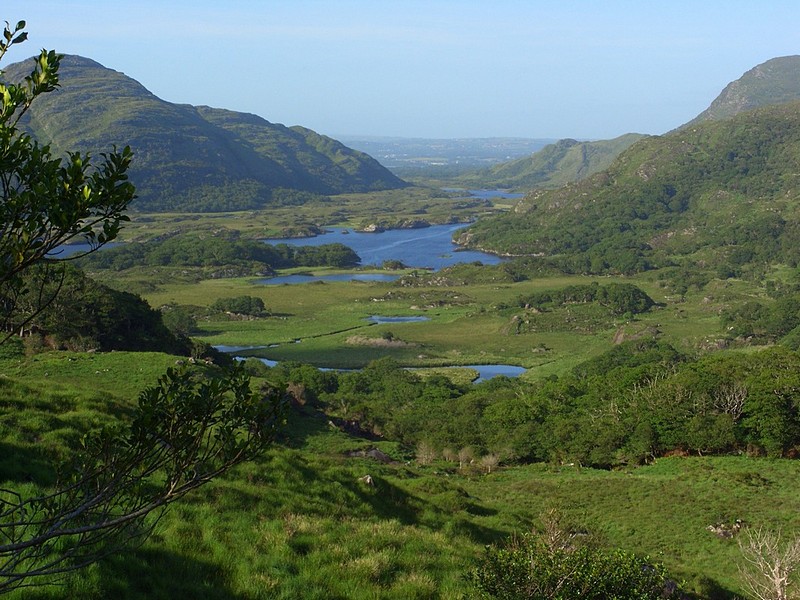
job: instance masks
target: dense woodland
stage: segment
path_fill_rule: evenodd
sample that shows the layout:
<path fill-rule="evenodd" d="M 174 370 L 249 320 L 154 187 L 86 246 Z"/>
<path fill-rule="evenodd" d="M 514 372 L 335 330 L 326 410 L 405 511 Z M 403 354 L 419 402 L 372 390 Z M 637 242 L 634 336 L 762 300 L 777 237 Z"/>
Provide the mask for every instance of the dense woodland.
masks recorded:
<path fill-rule="evenodd" d="M 253 240 L 241 239 L 234 232 L 212 235 L 186 234 L 155 242 L 126 244 L 87 256 L 81 260 L 86 269 L 108 269 L 119 271 L 139 266 L 202 267 L 207 268 L 238 267 L 240 274 L 269 274 L 275 270 L 296 267 L 318 267 L 322 266 L 344 268 L 357 266 L 361 259 L 353 250 L 341 244 L 327 244 L 319 246 L 294 246 L 286 244 L 270 245 Z"/>
<path fill-rule="evenodd" d="M 647 463 L 667 454 L 742 454 L 781 456 L 794 455 L 800 442 L 800 404 L 794 392 L 800 384 L 800 358 L 789 349 L 779 348 L 753 355 L 710 356 L 694 361 L 664 343 L 630 341 L 558 378 L 531 385 L 500 377 L 476 386 L 457 386 L 445 377 L 420 378 L 386 358 L 355 373 L 322 372 L 301 365 L 283 364 L 267 373 L 255 358 L 247 362 L 252 371 L 291 385 L 304 401 L 313 402 L 331 415 L 356 422 L 373 434 L 402 442 L 410 447 L 427 446 L 440 455 L 455 455 L 460 449 L 469 448 L 479 456 L 492 453 L 505 463 L 524 462 L 574 463 L 603 469 Z"/>

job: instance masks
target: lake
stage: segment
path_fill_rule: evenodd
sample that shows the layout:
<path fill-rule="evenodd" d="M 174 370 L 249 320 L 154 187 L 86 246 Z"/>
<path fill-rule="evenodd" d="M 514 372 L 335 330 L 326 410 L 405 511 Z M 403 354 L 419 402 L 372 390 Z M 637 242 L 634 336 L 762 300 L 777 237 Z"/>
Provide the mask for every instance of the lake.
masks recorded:
<path fill-rule="evenodd" d="M 398 260 L 410 267 L 436 270 L 459 263 L 466 263 L 479 261 L 485 264 L 497 264 L 503 261 L 501 257 L 478 251 L 460 249 L 452 240 L 453 233 L 468 226 L 461 224 L 436 225 L 419 229 L 407 229 L 387 230 L 380 233 L 361 233 L 342 228 L 331 228 L 327 233 L 310 238 L 279 238 L 262 240 L 270 244 L 286 244 L 296 246 L 318 246 L 326 244 L 341 243 L 353 249 L 360 256 L 362 265 L 379 265 L 388 260 Z"/>
<path fill-rule="evenodd" d="M 81 242 L 82 243 L 66 244 L 62 245 L 55 249 L 54 251 L 47 255 L 49 258 L 64 259 L 78 253 L 90 252 L 91 248 L 90 244 Z M 119 245 L 119 242 L 110 242 L 103 245 L 100 249 L 112 248 Z"/>

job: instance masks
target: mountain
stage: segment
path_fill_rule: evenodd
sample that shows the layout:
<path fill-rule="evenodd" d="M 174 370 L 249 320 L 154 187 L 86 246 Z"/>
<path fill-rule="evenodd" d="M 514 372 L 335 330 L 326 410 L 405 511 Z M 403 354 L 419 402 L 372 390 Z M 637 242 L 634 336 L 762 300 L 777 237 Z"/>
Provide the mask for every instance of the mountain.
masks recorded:
<path fill-rule="evenodd" d="M 275 202 L 302 201 L 303 193 L 332 194 L 400 188 L 406 184 L 369 156 L 303 127 L 288 127 L 270 122 L 258 116 L 219 109 L 169 103 L 157 97 L 132 78 L 80 56 L 66 55 L 61 61 L 59 90 L 38 98 L 26 115 L 23 125 L 40 141 L 51 144 L 54 154 L 59 155 L 68 150 L 79 150 L 96 155 L 117 146 L 130 145 L 135 155 L 130 174 L 139 195 L 132 208 L 142 211 L 211 211 L 253 209 Z M 3 76 L 9 81 L 19 81 L 30 72 L 29 60 L 8 66 Z"/>
<path fill-rule="evenodd" d="M 755 263 L 770 264 L 781 262 L 795 266 L 800 260 L 800 102 L 790 102 L 744 112 L 723 121 L 706 121 L 664 136 L 644 138 L 621 154 L 607 170 L 556 190 L 538 190 L 528 194 L 512 213 L 480 221 L 462 234 L 460 243 L 500 253 L 545 257 L 574 272 L 633 272 L 655 266 L 674 264 L 683 257 L 701 264 L 727 269 Z"/>
<path fill-rule="evenodd" d="M 571 139 L 560 140 L 526 157 L 463 174 L 449 184 L 473 187 L 529 189 L 533 188 L 544 189 L 555 188 L 578 181 L 608 168 L 619 155 L 644 135 L 630 133 L 614 139 L 589 142 L 581 142 Z M 687 128 L 708 120 L 721 120 L 758 107 L 800 100 L 800 56 L 786 56 L 772 59 L 753 68 L 736 81 L 730 83 L 705 111 L 678 129 Z"/>
<path fill-rule="evenodd" d="M 746 72 L 743 76 L 727 85 L 717 98 L 712 102 L 708 108 L 681 128 L 689 127 L 706 120 L 720 120 L 729 118 L 741 112 L 764 106 L 800 100 L 800 56 L 790 56 L 774 58 L 763 63 Z"/>
<path fill-rule="evenodd" d="M 562 139 L 528 156 L 466 174 L 459 178 L 460 182 L 467 187 L 504 188 L 555 188 L 587 177 L 608 167 L 619 154 L 644 136 L 640 134 L 630 133 L 611 140 L 580 142 L 573 139 Z"/>

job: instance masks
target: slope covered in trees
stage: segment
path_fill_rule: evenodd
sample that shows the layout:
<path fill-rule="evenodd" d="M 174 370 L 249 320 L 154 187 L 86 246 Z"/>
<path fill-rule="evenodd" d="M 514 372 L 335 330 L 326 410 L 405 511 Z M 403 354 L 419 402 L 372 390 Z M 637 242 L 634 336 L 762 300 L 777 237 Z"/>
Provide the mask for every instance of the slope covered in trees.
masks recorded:
<path fill-rule="evenodd" d="M 124 139 L 137 157 L 131 168 L 131 181 L 136 185 L 138 198 L 131 207 L 142 211 L 210 211 L 251 209 L 270 204 L 276 191 L 290 189 L 323 194 L 370 191 L 403 187 L 404 183 L 366 154 L 348 148 L 336 141 L 304 128 L 271 123 L 258 116 L 211 108 L 173 104 L 156 97 L 137 81 L 87 58 L 66 55 L 61 62 L 60 88 L 40 99 L 25 116 L 24 124 L 40 142 L 52 144 L 55 155 L 73 149 L 96 154 Z M 8 66 L 3 76 L 6 81 L 20 81 L 30 69 L 28 60 Z"/>
<path fill-rule="evenodd" d="M 564 269 L 576 272 L 613 272 L 630 273 L 651 267 L 672 264 L 678 256 L 692 256 L 710 265 L 733 271 L 745 264 L 768 261 L 797 264 L 800 247 L 797 192 L 800 178 L 800 101 L 761 108 L 723 121 L 711 121 L 660 137 L 649 137 L 630 147 L 607 170 L 584 181 L 555 190 L 532 192 L 509 214 L 479 222 L 460 236 L 459 243 L 500 253 L 543 256 L 556 260 Z"/>
<path fill-rule="evenodd" d="M 178 235 L 159 241 L 126 244 L 81 258 L 81 264 L 89 269 L 108 269 L 119 271 L 138 266 L 166 266 L 224 268 L 230 269 L 230 274 L 266 274 L 280 268 L 326 266 L 342 268 L 357 266 L 361 259 L 351 248 L 339 243 L 316 246 L 293 246 L 286 244 L 269 245 L 259 241 L 242 239 L 234 232 L 222 231 L 211 235 L 204 235 L 199 233 Z"/>

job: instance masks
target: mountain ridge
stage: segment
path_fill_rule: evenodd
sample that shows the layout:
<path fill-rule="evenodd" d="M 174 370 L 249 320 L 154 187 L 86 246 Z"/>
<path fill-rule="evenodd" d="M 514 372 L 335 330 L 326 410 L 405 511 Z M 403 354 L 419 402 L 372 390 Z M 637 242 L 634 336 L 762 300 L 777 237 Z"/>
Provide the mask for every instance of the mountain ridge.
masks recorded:
<path fill-rule="evenodd" d="M 260 116 L 223 109 L 170 103 L 157 97 L 139 82 L 92 59 L 74 55 L 65 55 L 61 61 L 59 89 L 37 99 L 21 123 L 36 138 L 51 145 L 56 156 L 72 148 L 93 154 L 110 150 L 115 144 L 126 143 L 134 150 L 134 160 L 130 174 L 139 196 L 131 208 L 142 211 L 209 211 L 254 209 L 269 206 L 276 191 L 289 190 L 317 194 L 335 194 L 400 188 L 408 185 L 379 164 L 375 159 L 306 128 L 272 123 Z M 3 75 L 8 81 L 20 81 L 30 70 L 24 61 L 8 66 Z"/>
<path fill-rule="evenodd" d="M 790 55 L 770 59 L 750 69 L 739 78 L 729 83 L 704 111 L 678 129 L 690 127 L 707 120 L 720 120 L 732 117 L 742 112 L 764 106 L 800 100 L 800 55 Z"/>
<path fill-rule="evenodd" d="M 567 138 L 559 140 L 528 156 L 499 164 L 482 170 L 461 176 L 458 181 L 467 186 L 475 186 L 520 189 L 525 188 L 540 188 L 545 189 L 556 188 L 582 179 L 607 168 L 620 153 L 645 136 L 637 133 L 629 133 L 610 140 L 583 141 Z"/>

